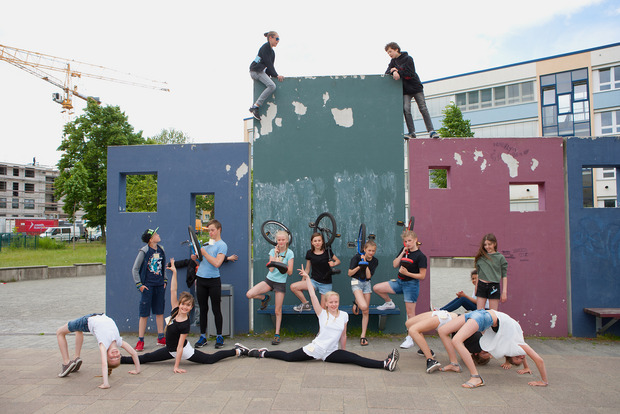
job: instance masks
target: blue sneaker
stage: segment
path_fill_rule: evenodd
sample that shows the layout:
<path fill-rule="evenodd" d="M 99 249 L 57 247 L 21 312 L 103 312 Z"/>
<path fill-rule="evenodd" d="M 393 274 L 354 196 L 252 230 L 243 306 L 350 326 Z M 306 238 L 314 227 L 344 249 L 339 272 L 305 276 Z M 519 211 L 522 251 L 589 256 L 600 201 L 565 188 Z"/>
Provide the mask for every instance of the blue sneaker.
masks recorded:
<path fill-rule="evenodd" d="M 199 348 L 203 347 L 207 345 L 207 341 L 206 337 L 201 336 L 197 342 L 195 344 L 195 348 Z"/>
<path fill-rule="evenodd" d="M 224 345 L 224 340 L 222 335 L 217 335 L 216 339 L 215 348 L 218 349 L 222 348 Z"/>

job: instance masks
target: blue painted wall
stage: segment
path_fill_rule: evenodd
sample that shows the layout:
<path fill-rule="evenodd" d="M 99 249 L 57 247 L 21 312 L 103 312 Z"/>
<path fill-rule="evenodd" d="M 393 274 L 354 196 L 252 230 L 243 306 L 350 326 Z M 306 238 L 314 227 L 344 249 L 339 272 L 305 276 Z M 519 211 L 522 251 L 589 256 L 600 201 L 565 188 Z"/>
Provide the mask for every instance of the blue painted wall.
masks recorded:
<path fill-rule="evenodd" d="M 234 289 L 234 328 L 236 332 L 247 332 L 249 328 L 248 302 L 244 295 L 248 285 L 249 261 L 249 143 L 231 143 L 227 144 L 200 144 L 108 147 L 107 194 L 106 313 L 115 320 L 120 330 L 127 332 L 137 332 L 139 295 L 132 278 L 131 269 L 138 251 L 143 245 L 140 237 L 145 229 L 159 227 L 159 233 L 168 258 L 184 259 L 189 257 L 189 248 L 179 243 L 188 239 L 187 226 L 195 224 L 195 194 L 215 194 L 214 216 L 223 224 L 222 238 L 227 243 L 229 255 L 235 253 L 239 256 L 238 262 L 225 264 L 221 267 L 222 283 L 232 284 Z M 157 212 L 125 213 L 125 199 L 124 174 L 146 174 L 157 173 Z M 188 289 L 185 281 L 186 271 L 182 269 L 178 271 L 179 291 Z M 157 332 L 153 318 L 149 323 L 147 332 Z M 166 315 L 170 312 L 169 289 L 166 293 Z"/>
<path fill-rule="evenodd" d="M 605 137 L 601 138 L 568 138 L 566 142 L 566 158 L 568 185 L 569 226 L 572 324 L 574 336 L 595 336 L 595 317 L 582 312 L 584 307 L 620 307 L 620 282 L 618 277 L 620 266 L 620 208 L 583 208 L 582 167 L 620 167 L 620 137 Z M 620 325 L 616 324 L 609 332 L 620 334 Z M 618 169 L 616 176 L 618 181 Z"/>

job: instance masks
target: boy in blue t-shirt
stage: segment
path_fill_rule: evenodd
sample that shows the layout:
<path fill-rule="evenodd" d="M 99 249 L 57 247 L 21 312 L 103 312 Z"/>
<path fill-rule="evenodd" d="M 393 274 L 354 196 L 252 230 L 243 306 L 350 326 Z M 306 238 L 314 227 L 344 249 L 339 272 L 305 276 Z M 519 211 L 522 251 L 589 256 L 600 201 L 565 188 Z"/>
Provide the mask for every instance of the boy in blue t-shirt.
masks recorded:
<path fill-rule="evenodd" d="M 216 220 L 210 220 L 207 225 L 210 239 L 209 245 L 202 246 L 201 250 L 203 257 L 198 268 L 196 275 L 196 294 L 199 305 L 200 319 L 200 331 L 201 335 L 199 339 L 195 344 L 196 348 L 204 347 L 207 343 L 206 335 L 207 327 L 208 301 L 210 297 L 217 333 L 215 348 L 222 348 L 224 344 L 222 333 L 223 319 L 221 308 L 221 282 L 219 269 L 226 258 L 227 252 L 227 245 L 221 238 L 222 227 L 220 222 Z"/>
<path fill-rule="evenodd" d="M 157 244 L 162 240 L 157 232 L 158 226 L 155 230 L 148 229 L 142 234 L 141 239 L 146 245 L 140 249 L 133 265 L 132 272 L 133 278 L 137 288 L 141 292 L 141 296 L 139 308 L 139 336 L 135 351 L 144 351 L 144 338 L 147 322 L 151 312 L 155 315 L 158 334 L 157 345 L 166 346 L 164 331 L 163 317 L 165 302 L 165 290 L 167 283 L 164 266 L 166 262 L 165 253 L 163 247 Z"/>

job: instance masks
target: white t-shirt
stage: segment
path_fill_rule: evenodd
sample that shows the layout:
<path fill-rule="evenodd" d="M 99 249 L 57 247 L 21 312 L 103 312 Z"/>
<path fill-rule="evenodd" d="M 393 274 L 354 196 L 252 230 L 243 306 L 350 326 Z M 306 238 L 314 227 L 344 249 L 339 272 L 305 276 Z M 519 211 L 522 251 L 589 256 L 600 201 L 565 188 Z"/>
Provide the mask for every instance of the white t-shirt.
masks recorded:
<path fill-rule="evenodd" d="M 499 321 L 499 326 L 498 333 L 494 332 L 492 328 L 488 328 L 483 334 L 479 342 L 482 349 L 492 354 L 494 358 L 500 358 L 506 356 L 517 356 L 527 354 L 520 346 L 526 344 L 523 336 L 523 332 L 518 322 L 506 314 L 498 311 L 494 311 Z"/>
<path fill-rule="evenodd" d="M 112 342 L 116 341 L 117 347 L 122 347 L 122 339 L 118 329 L 114 321 L 106 315 L 95 315 L 88 318 L 88 327 L 90 332 L 94 335 L 97 340 L 97 342 L 103 344 L 106 350 L 109 348 Z"/>
<path fill-rule="evenodd" d="M 316 359 L 320 359 L 325 360 L 330 354 L 338 349 L 338 344 L 343 331 L 344 330 L 349 318 L 347 312 L 339 311 L 338 317 L 335 317 L 325 310 L 323 310 L 320 315 L 318 315 L 320 330 L 318 334 L 311 344 L 306 345 L 303 349 L 306 354 Z"/>

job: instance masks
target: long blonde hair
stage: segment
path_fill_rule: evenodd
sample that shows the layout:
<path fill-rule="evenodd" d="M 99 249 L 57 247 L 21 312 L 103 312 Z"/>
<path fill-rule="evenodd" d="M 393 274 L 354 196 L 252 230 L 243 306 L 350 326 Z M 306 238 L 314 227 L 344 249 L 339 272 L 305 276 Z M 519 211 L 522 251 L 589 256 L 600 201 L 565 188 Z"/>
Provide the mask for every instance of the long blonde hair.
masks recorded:
<path fill-rule="evenodd" d="M 324 294 L 325 301 L 324 308 L 324 309 L 327 313 L 327 320 L 329 320 L 329 312 L 327 309 L 327 302 L 328 302 L 330 297 L 335 295 L 336 296 L 338 297 L 338 300 L 340 300 L 340 296 L 337 292 L 333 291 L 329 291 Z"/>

